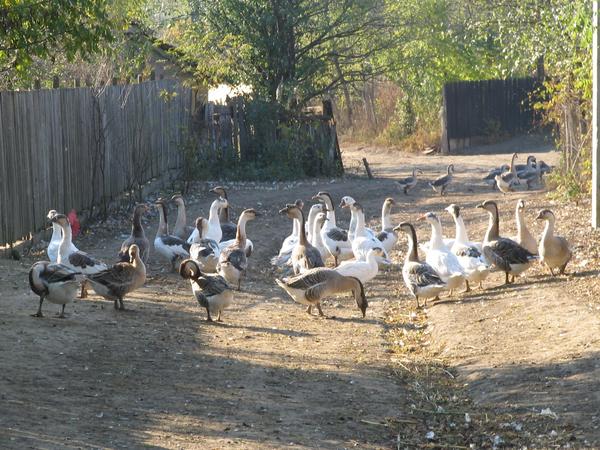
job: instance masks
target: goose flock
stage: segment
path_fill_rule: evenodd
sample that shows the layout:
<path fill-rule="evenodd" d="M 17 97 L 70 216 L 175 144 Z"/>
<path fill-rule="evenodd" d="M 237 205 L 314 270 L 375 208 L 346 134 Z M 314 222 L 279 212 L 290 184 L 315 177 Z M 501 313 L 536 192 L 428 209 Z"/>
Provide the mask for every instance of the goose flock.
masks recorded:
<path fill-rule="evenodd" d="M 310 315 L 314 307 L 322 317 L 321 299 L 336 294 L 351 293 L 364 318 L 368 305 L 364 286 L 375 278 L 381 269 L 392 265 L 390 254 L 398 245 L 399 232 L 405 234 L 408 243 L 401 273 L 405 286 L 421 308 L 420 300 L 437 299 L 446 291 L 450 297 L 463 286 L 466 293 L 476 284 L 480 289 L 491 272 L 502 272 L 508 285 L 538 261 L 545 265 L 554 277 L 556 271 L 562 275 L 573 254 L 564 237 L 555 235 L 555 215 L 547 208 L 538 212 L 537 219 L 546 223 L 540 240 L 536 240 L 528 229 L 524 214 L 525 202 L 519 198 L 514 209 L 518 235 L 510 239 L 501 235 L 498 204 L 488 199 L 476 206 L 488 214 L 488 228 L 482 241 L 471 241 L 463 216 L 463 208 L 452 203 L 441 211 L 427 211 L 416 220 L 430 225 L 430 241 L 419 245 L 416 225 L 405 221 L 394 227 L 390 213 L 397 203 L 391 196 L 382 202 L 380 230 L 367 227 L 364 207 L 352 196 L 342 196 L 337 207 L 350 212 L 349 228 L 344 230 L 336 221 L 336 203 L 330 192 L 320 191 L 311 198 L 314 203 L 304 215 L 305 202 L 301 198 L 281 207 L 279 214 L 291 221 L 291 232 L 283 241 L 278 253 L 270 261 L 277 275 L 273 281 L 296 302 L 305 306 Z M 176 194 L 169 200 L 160 198 L 153 203 L 159 217 L 152 252 L 165 262 L 166 267 L 190 282 L 192 295 L 206 312 L 208 321 L 221 320 L 223 311 L 235 301 L 235 290 L 240 291 L 254 251 L 254 245 L 247 235 L 248 223 L 261 218 L 255 209 L 244 209 L 235 224 L 231 220 L 229 201 L 225 187 L 217 186 L 209 191 L 217 196 L 210 206 L 208 218 L 198 217 L 188 226 L 184 197 Z M 34 316 L 41 317 L 43 300 L 62 306 L 59 317 L 64 317 L 65 304 L 73 302 L 81 286 L 81 297 L 85 297 L 88 285 L 100 296 L 113 302 L 116 310 L 123 311 L 125 297 L 146 283 L 146 269 L 151 249 L 142 224 L 142 218 L 151 208 L 140 203 L 133 208 L 131 233 L 118 250 L 115 264 L 107 264 L 80 250 L 73 244 L 71 226 L 68 217 L 53 210 L 47 214 L 54 230 L 47 250 L 49 261 L 36 262 L 30 269 L 29 280 L 32 291 L 39 296 L 39 308 Z M 542 176 L 550 168 L 530 155 L 525 166 L 515 165 L 516 153 L 509 164 L 493 169 L 483 181 L 493 181 L 501 192 L 509 191 L 519 184 L 542 182 Z M 454 164 L 449 164 L 445 175 L 428 183 L 433 190 L 443 196 L 454 177 Z M 415 187 L 420 169 L 415 168 L 410 176 L 395 182 L 406 196 Z M 453 238 L 445 238 L 439 213 L 451 216 L 455 226 Z M 167 212 L 170 203 L 176 206 L 177 213 L 175 227 L 169 232 Z"/>

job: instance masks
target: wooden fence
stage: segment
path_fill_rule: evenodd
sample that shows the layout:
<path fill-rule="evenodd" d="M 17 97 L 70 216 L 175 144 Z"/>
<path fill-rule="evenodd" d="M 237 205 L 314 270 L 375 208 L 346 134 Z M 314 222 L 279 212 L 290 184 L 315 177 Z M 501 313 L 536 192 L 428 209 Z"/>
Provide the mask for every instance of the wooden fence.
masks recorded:
<path fill-rule="evenodd" d="M 182 165 L 181 145 L 187 137 L 192 113 L 192 91 L 173 80 L 159 80 L 135 84 L 108 86 L 100 92 L 88 87 L 0 93 L 0 245 L 10 244 L 46 227 L 48 223 L 46 217 L 50 209 L 67 212 L 73 208 L 80 211 L 102 206 L 121 194 L 138 188 L 144 183 Z"/>
<path fill-rule="evenodd" d="M 537 85 L 536 78 L 512 78 L 503 80 L 462 81 L 445 84 L 443 91 L 442 131 L 442 151 L 448 152 L 475 144 L 477 138 L 492 138 L 499 135 L 514 134 L 530 130 L 533 126 L 535 117 L 531 104 L 531 96 Z"/>

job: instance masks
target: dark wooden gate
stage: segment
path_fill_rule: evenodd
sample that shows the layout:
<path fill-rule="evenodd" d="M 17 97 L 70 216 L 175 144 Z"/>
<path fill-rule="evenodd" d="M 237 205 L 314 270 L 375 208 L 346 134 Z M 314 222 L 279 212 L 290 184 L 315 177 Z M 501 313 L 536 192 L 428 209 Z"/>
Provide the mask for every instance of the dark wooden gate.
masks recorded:
<path fill-rule="evenodd" d="M 513 135 L 531 130 L 534 125 L 535 116 L 531 98 L 537 86 L 537 79 L 530 78 L 514 78 L 503 80 L 463 81 L 444 84 L 443 95 L 442 126 L 442 151 L 447 153 L 479 143 L 496 139 L 502 136 Z"/>

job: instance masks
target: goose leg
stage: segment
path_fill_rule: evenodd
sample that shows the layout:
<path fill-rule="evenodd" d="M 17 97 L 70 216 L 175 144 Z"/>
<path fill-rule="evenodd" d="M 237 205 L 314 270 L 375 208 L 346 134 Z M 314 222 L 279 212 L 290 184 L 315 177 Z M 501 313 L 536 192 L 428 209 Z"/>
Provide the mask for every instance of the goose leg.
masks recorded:
<path fill-rule="evenodd" d="M 308 305 L 306 311 L 309 315 L 312 315 L 312 305 Z"/>
<path fill-rule="evenodd" d="M 124 302 L 123 304 L 123 299 L 121 298 L 119 298 L 119 310 L 123 311 L 124 309 L 125 311 Z"/>
<path fill-rule="evenodd" d="M 512 275 L 511 280 L 511 284 L 515 283 L 516 277 L 515 275 Z"/>
<path fill-rule="evenodd" d="M 61 310 L 60 315 L 59 313 L 58 318 L 65 318 L 64 312 L 65 310 L 65 306 L 67 305 L 63 304 Z"/>
<path fill-rule="evenodd" d="M 37 311 L 36 313 L 31 315 L 33 317 L 43 317 L 42 310 L 42 305 L 44 298 L 44 296 L 40 296 L 39 306 Z"/>
<path fill-rule="evenodd" d="M 117 310 L 119 309 L 118 299 L 115 299 L 114 302 L 114 309 Z"/>
<path fill-rule="evenodd" d="M 552 276 L 553 276 L 554 278 L 555 274 L 553 270 L 553 268 L 548 266 Z"/>
<path fill-rule="evenodd" d="M 465 279 L 465 285 L 466 287 L 464 293 L 467 293 L 471 291 L 470 284 L 469 286 L 469 281 Z"/>
<path fill-rule="evenodd" d="M 509 273 L 507 272 L 505 272 L 505 285 L 506 285 L 510 284 L 509 277 Z"/>
<path fill-rule="evenodd" d="M 420 307 L 419 300 L 418 296 L 415 296 L 415 299 L 417 303 L 417 308 L 419 309 Z"/>
<path fill-rule="evenodd" d="M 87 289 L 87 282 L 85 281 L 84 280 L 81 284 L 80 298 L 85 299 L 83 298 L 87 298 L 88 294 Z"/>
<path fill-rule="evenodd" d="M 222 321 L 221 316 L 221 310 L 219 310 L 218 313 L 217 317 L 217 321 L 220 322 Z"/>
<path fill-rule="evenodd" d="M 237 286 L 237 290 L 240 291 L 241 289 L 241 278 L 239 278 L 238 281 Z"/>
<path fill-rule="evenodd" d="M 212 322 L 213 320 L 210 313 L 209 307 L 207 305 L 206 309 L 207 313 L 207 322 Z"/>
<path fill-rule="evenodd" d="M 319 316 L 324 317 L 325 317 L 325 316 L 321 308 L 320 302 L 316 304 L 317 310 L 318 308 Z"/>

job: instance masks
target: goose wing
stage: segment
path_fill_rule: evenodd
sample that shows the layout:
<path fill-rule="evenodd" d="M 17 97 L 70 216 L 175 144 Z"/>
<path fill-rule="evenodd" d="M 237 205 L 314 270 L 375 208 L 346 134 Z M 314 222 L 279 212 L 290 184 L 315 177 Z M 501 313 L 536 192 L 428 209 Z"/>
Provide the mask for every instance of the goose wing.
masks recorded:
<path fill-rule="evenodd" d="M 327 237 L 335 241 L 348 241 L 348 231 L 337 228 L 331 228 L 327 233 Z"/>
<path fill-rule="evenodd" d="M 85 253 L 81 252 L 76 252 L 70 254 L 68 258 L 69 262 L 72 266 L 84 269 L 88 267 L 100 266 L 106 266 L 101 261 L 96 260 Z"/>
<path fill-rule="evenodd" d="M 421 288 L 433 285 L 445 285 L 446 283 L 442 280 L 440 276 L 433 267 L 426 263 L 419 263 L 411 262 L 413 263 L 408 263 L 407 272 L 410 283 L 416 287 Z"/>
<path fill-rule="evenodd" d="M 189 252 L 190 247 L 191 243 L 186 242 L 186 241 L 175 236 L 169 235 L 165 235 L 167 236 L 161 236 L 160 238 L 162 241 L 164 245 L 173 247 L 177 246 L 181 246 L 185 251 Z"/>
<path fill-rule="evenodd" d="M 237 231 L 237 225 L 230 222 L 226 222 L 228 223 L 221 223 L 222 236 L 221 241 L 221 242 L 229 240 L 235 239 Z"/>
<path fill-rule="evenodd" d="M 237 269 L 244 272 L 247 268 L 247 259 L 245 251 L 236 247 L 232 246 L 223 250 L 220 257 L 220 262 L 228 262 L 234 266 Z"/>
<path fill-rule="evenodd" d="M 439 177 L 431 182 L 429 183 L 433 186 L 436 187 L 440 187 L 446 184 L 450 181 L 451 177 L 450 175 L 445 175 L 440 177 Z"/>
<path fill-rule="evenodd" d="M 80 273 L 64 265 L 60 264 L 48 264 L 45 268 L 41 275 L 45 282 L 49 284 L 70 281 L 76 280 L 76 276 L 81 274 Z"/>
<path fill-rule="evenodd" d="M 229 289 L 231 289 L 223 277 L 218 275 L 214 276 L 202 276 L 198 278 L 193 280 L 201 289 L 203 294 L 207 297 L 209 297 L 220 294 Z"/>
<path fill-rule="evenodd" d="M 481 252 L 476 248 L 477 247 L 464 245 L 454 249 L 454 252 L 456 256 L 461 257 L 480 258 L 482 256 Z"/>
<path fill-rule="evenodd" d="M 318 284 L 323 283 L 335 277 L 339 277 L 340 275 L 332 269 L 319 268 L 315 268 L 307 271 L 302 274 L 289 278 L 285 280 L 286 285 L 294 289 L 308 289 Z"/>
<path fill-rule="evenodd" d="M 510 264 L 525 264 L 530 262 L 537 257 L 514 241 L 507 238 L 500 238 L 484 246 L 483 251 L 484 256 L 493 264 L 505 271 L 510 270 Z"/>

